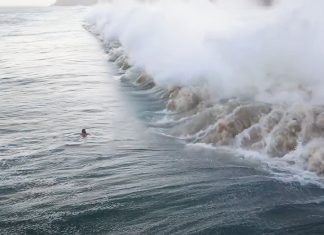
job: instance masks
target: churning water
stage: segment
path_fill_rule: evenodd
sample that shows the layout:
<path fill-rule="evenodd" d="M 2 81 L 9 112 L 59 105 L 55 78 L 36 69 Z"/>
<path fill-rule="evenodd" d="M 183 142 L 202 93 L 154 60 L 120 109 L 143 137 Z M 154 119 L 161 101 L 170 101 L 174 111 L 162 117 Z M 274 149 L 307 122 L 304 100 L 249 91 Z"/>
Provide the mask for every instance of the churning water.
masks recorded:
<path fill-rule="evenodd" d="M 122 71 L 109 61 L 100 42 L 82 27 L 84 8 L 8 8 L 0 10 L 0 234 L 243 234 L 324 234 L 324 190 L 316 180 L 303 181 L 291 173 L 269 167 L 265 162 L 252 159 L 246 159 L 238 153 L 223 149 L 214 149 L 194 144 L 187 144 L 170 136 L 164 119 L 172 114 L 164 112 L 165 102 L 157 97 L 158 91 L 150 90 L 119 79 Z M 79 133 L 83 127 L 91 134 L 85 139 L 80 138 Z"/>

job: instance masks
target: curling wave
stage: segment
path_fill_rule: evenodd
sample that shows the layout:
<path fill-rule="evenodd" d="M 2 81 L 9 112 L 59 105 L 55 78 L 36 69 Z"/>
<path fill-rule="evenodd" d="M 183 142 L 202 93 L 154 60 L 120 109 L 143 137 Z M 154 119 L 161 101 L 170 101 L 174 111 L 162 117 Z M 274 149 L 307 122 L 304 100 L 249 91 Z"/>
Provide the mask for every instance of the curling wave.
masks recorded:
<path fill-rule="evenodd" d="M 323 92 L 324 88 L 323 75 L 324 48 L 323 43 L 324 36 L 323 17 L 324 4 L 321 0 L 308 1 L 304 0 L 266 1 L 238 0 L 220 0 L 216 2 L 206 1 L 158 1 L 153 2 L 119 1 L 99 6 L 90 13 L 87 19 L 88 29 L 98 35 L 103 41 L 109 55 L 109 60 L 115 63 L 123 72 L 122 80 L 131 82 L 146 89 L 151 89 L 164 100 L 166 109 L 172 113 L 169 127 L 170 134 L 192 143 L 203 143 L 215 146 L 227 146 L 259 153 L 264 157 L 280 159 L 287 164 L 315 173 L 320 176 L 324 176 L 324 113 Z"/>

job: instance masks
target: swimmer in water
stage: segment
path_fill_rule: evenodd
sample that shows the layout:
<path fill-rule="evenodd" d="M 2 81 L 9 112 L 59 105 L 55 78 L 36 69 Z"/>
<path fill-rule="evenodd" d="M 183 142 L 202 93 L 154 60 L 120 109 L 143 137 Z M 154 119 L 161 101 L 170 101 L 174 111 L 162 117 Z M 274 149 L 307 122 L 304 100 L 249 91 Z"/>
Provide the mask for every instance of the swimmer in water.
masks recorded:
<path fill-rule="evenodd" d="M 81 134 L 80 134 L 82 138 L 85 138 L 89 135 L 86 131 L 86 129 L 82 129 Z"/>

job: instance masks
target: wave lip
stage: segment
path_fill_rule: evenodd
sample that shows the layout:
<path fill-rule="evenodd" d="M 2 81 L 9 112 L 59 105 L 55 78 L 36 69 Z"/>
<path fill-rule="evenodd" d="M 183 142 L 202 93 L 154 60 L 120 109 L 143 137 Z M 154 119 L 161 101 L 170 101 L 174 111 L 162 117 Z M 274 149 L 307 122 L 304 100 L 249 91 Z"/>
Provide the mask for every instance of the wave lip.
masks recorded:
<path fill-rule="evenodd" d="M 109 60 L 115 63 L 123 72 L 122 80 L 127 81 L 147 89 L 156 89 L 156 94 L 165 101 L 166 109 L 172 112 L 169 132 L 174 136 L 184 139 L 192 143 L 202 143 L 248 150 L 262 154 L 268 158 L 277 158 L 289 164 L 324 176 L 324 108 L 322 92 L 324 85 L 322 78 L 323 70 L 319 63 L 324 57 L 324 48 L 321 42 L 324 37 L 324 30 L 320 23 L 323 17 L 317 9 L 324 7 L 323 2 L 316 0 L 311 2 L 303 0 L 291 1 L 274 1 L 257 4 L 253 1 L 245 0 L 236 1 L 222 0 L 215 3 L 210 1 L 176 1 L 160 1 L 149 3 L 132 1 L 111 3 L 94 10 L 88 17 L 88 29 L 101 37 L 110 56 Z"/>

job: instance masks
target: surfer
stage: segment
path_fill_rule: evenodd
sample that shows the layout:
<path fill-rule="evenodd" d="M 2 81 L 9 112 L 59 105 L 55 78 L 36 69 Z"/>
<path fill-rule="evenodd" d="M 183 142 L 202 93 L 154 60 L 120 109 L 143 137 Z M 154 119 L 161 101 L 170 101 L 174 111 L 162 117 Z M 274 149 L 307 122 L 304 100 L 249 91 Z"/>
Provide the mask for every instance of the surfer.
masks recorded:
<path fill-rule="evenodd" d="M 81 134 L 80 134 L 82 138 L 85 138 L 89 135 L 86 131 L 86 129 L 82 129 Z"/>

